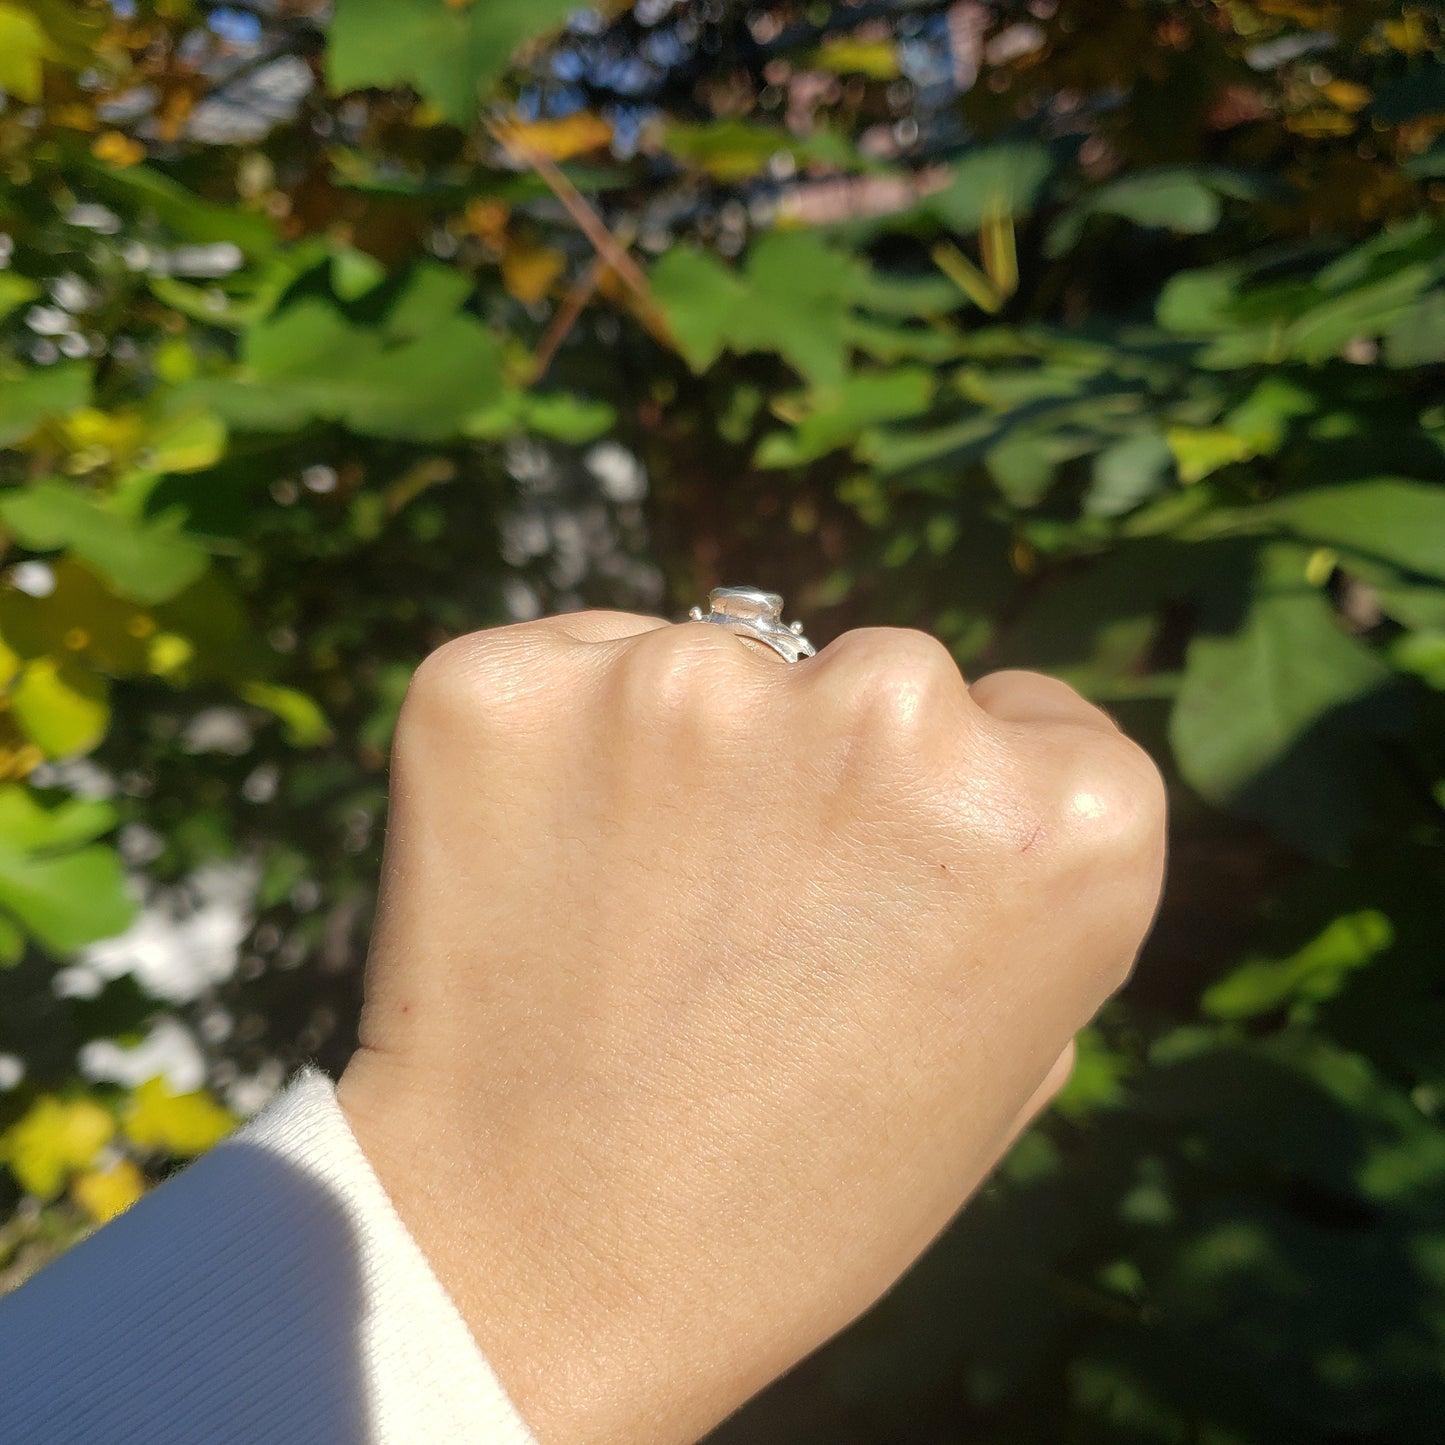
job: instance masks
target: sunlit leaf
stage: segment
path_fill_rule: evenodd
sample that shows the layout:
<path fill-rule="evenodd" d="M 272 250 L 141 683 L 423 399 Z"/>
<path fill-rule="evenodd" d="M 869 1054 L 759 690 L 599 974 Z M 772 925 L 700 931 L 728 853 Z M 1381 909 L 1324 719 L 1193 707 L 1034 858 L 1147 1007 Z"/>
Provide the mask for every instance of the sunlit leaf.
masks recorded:
<path fill-rule="evenodd" d="M 108 690 L 103 678 L 71 657 L 61 656 L 42 656 L 29 663 L 10 693 L 10 708 L 25 734 L 50 757 L 66 757 L 92 750 L 105 734 L 110 718 Z"/>
<path fill-rule="evenodd" d="M 144 603 L 154 603 L 175 595 L 197 578 L 208 564 L 207 552 L 181 530 L 176 518 L 134 521 L 108 510 L 79 488 L 61 482 L 43 482 L 32 487 L 0 494 L 0 518 L 30 547 L 43 552 L 65 547 L 91 564 L 122 595 Z M 189 443 L 181 433 L 175 442 L 176 448 L 190 447 L 193 461 L 207 444 L 205 424 L 201 431 L 193 431 Z"/>
<path fill-rule="evenodd" d="M 114 828 L 117 818 L 116 810 L 110 803 L 93 799 L 69 798 L 48 807 L 41 804 L 32 790 L 21 786 L 0 786 L 0 840 L 11 849 L 28 853 L 67 849 L 92 841 Z"/>
<path fill-rule="evenodd" d="M 27 855 L 13 851 L 8 844 L 0 840 L 0 907 L 47 948 L 58 954 L 72 953 L 90 943 L 122 933 L 132 922 L 137 912 L 116 853 L 100 845 L 88 845 L 75 851 L 50 855 Z"/>
<path fill-rule="evenodd" d="M 510 248 L 502 260 L 503 281 L 508 293 L 525 304 L 534 304 L 548 294 L 565 269 L 566 259 L 561 251 L 549 247 Z"/>
<path fill-rule="evenodd" d="M 110 1113 L 92 1100 L 84 1098 L 65 1099 L 45 1094 L 15 1123 L 0 1136 L 0 1154 L 22 1188 L 44 1200 L 52 1199 L 62 1191 L 71 1175 L 90 1166 L 115 1133 L 115 1123 Z"/>
<path fill-rule="evenodd" d="M 513 51 L 525 40 L 559 25 L 573 8 L 572 0 L 495 0 L 465 5 L 448 4 L 445 0 L 340 0 L 331 26 L 326 61 L 327 82 L 336 93 L 368 87 L 412 86 L 451 122 L 466 128 L 474 121 L 480 99 L 503 72 Z"/>
<path fill-rule="evenodd" d="M 889 80 L 901 74 L 896 46 L 891 40 L 863 40 L 837 35 L 826 40 L 812 56 L 812 65 L 841 74 L 861 74 L 875 80 Z"/>
<path fill-rule="evenodd" d="M 238 428 L 261 431 L 291 431 L 315 419 L 339 421 L 364 435 L 434 441 L 457 435 L 466 417 L 501 389 L 501 350 L 494 335 L 474 319 L 458 313 L 424 335 L 390 345 L 374 330 L 356 326 L 322 302 L 307 299 L 247 333 L 240 371 L 231 379 L 195 383 L 195 393 Z"/>
<path fill-rule="evenodd" d="M 508 138 L 530 150 L 559 161 L 566 160 L 609 145 L 613 137 L 613 126 L 606 120 L 592 111 L 578 110 L 564 117 L 529 122 L 511 121 L 504 126 Z"/>
<path fill-rule="evenodd" d="M 334 732 L 316 701 L 297 689 L 276 684 L 252 682 L 241 687 L 241 693 L 245 700 L 272 713 L 283 723 L 288 741 L 292 746 L 304 748 L 316 747 L 330 740 Z"/>
<path fill-rule="evenodd" d="M 43 62 L 50 50 L 48 38 L 33 14 L 12 5 L 4 4 L 0 6 L 0 88 L 25 101 L 33 102 L 40 98 L 42 84 Z"/>
<path fill-rule="evenodd" d="M 71 1180 L 70 1195 L 96 1223 L 103 1224 L 120 1215 L 145 1194 L 147 1185 L 144 1176 L 134 1161 L 123 1158 L 110 1165 L 78 1174 Z"/>
<path fill-rule="evenodd" d="M 138 1086 L 122 1116 L 121 1126 L 127 1138 L 140 1149 L 183 1158 L 193 1157 L 206 1151 L 232 1131 L 237 1122 L 235 1116 L 216 1102 L 207 1091 L 174 1093 L 163 1078 L 154 1078 Z"/>
<path fill-rule="evenodd" d="M 1349 973 L 1364 967 L 1391 945 L 1395 933 L 1389 919 L 1377 911 L 1370 910 L 1337 918 L 1322 933 L 1289 958 L 1279 960 L 1249 959 L 1205 992 L 1201 1005 L 1208 1014 L 1221 1019 L 1242 1019 L 1269 1012 L 1294 1001 L 1319 1001 L 1335 996 L 1343 987 Z"/>

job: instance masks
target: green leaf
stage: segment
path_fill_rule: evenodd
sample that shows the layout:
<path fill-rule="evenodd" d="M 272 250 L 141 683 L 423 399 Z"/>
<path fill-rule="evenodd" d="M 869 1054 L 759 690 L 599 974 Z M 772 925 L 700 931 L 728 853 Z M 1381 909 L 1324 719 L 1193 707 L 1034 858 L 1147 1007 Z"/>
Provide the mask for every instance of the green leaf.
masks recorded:
<path fill-rule="evenodd" d="M 194 394 L 242 430 L 285 432 L 318 419 L 341 422 L 364 436 L 440 442 L 461 435 L 467 418 L 502 391 L 501 348 L 494 334 L 469 315 L 452 315 L 424 333 L 390 345 L 382 331 L 353 324 L 322 300 L 306 299 L 253 328 L 244 338 L 241 367 L 233 377 L 194 383 Z"/>
<path fill-rule="evenodd" d="M 179 521 L 170 516 L 149 521 L 126 518 L 107 510 L 76 486 L 52 480 L 0 495 L 0 518 L 29 547 L 40 552 L 66 548 L 92 565 L 122 595 L 146 604 L 161 601 L 178 594 L 206 569 L 208 554 L 180 529 Z"/>
<path fill-rule="evenodd" d="M 345 301 L 353 301 L 364 295 L 382 282 L 387 274 L 384 266 L 368 253 L 353 247 L 345 246 L 338 249 L 331 258 L 330 271 L 331 286 L 337 297 Z"/>
<path fill-rule="evenodd" d="M 1048 237 L 1047 252 L 1055 257 L 1064 254 L 1077 242 L 1086 221 L 1093 215 L 1109 215 L 1126 219 L 1139 226 L 1160 228 L 1191 235 L 1211 232 L 1218 224 L 1223 212 L 1217 188 L 1187 170 L 1155 170 L 1128 175 L 1089 194 L 1056 222 Z"/>
<path fill-rule="evenodd" d="M 950 185 L 926 201 L 926 208 L 957 233 L 976 232 L 989 214 L 1001 212 L 1017 219 L 1030 215 L 1038 203 L 1053 168 L 1053 159 L 1049 147 L 1035 141 L 991 143 L 968 152 L 953 165 Z"/>
<path fill-rule="evenodd" d="M 1102 1110 L 1116 1108 L 1126 1100 L 1125 1080 L 1129 1071 L 1128 1059 L 1109 1049 L 1097 1026 L 1087 1026 L 1076 1035 L 1074 1067 L 1064 1088 L 1053 1104 L 1059 1113 L 1070 1119 L 1082 1120 Z"/>
<path fill-rule="evenodd" d="M 1239 1020 L 1271 1012 L 1289 1003 L 1322 1001 L 1336 996 L 1344 987 L 1350 973 L 1364 967 L 1392 945 L 1395 929 L 1388 918 L 1376 910 L 1366 910 L 1336 918 L 1319 935 L 1292 956 L 1280 960 L 1250 959 L 1206 991 L 1201 1002 L 1205 1012 L 1222 1020 Z"/>
<path fill-rule="evenodd" d="M 219 461 L 225 453 L 227 438 L 225 426 L 220 417 L 205 411 L 189 410 L 164 419 L 147 434 L 144 463 L 148 469 L 160 473 L 181 473 L 204 470 Z"/>
<path fill-rule="evenodd" d="M 18 376 L 0 376 L 0 447 L 8 447 L 27 438 L 45 420 L 71 412 L 88 403 L 91 395 L 91 368 L 86 363 L 58 363 L 22 373 Z"/>
<path fill-rule="evenodd" d="M 240 693 L 245 701 L 269 711 L 282 722 L 288 742 L 294 747 L 305 748 L 317 747 L 331 740 L 333 731 L 320 707 L 312 698 L 292 687 L 275 684 L 252 682 L 241 686 Z"/>
<path fill-rule="evenodd" d="M 616 411 L 604 401 L 561 391 L 538 392 L 506 388 L 486 405 L 467 417 L 462 426 L 463 435 L 476 439 L 490 439 L 529 434 L 548 437 L 571 445 L 580 445 L 606 435 L 616 424 Z"/>
<path fill-rule="evenodd" d="M 205 201 L 163 173 L 144 164 L 118 170 L 96 163 L 85 166 L 86 180 L 100 195 L 164 227 L 176 240 L 202 245 L 230 243 L 254 261 L 269 258 L 277 251 L 277 238 L 271 225 L 262 214 Z"/>
<path fill-rule="evenodd" d="M 1394 640 L 1389 649 L 1390 660 L 1400 670 L 1413 673 L 1434 690 L 1445 692 L 1445 630 L 1421 630 L 1402 634 Z M 1445 605 L 1445 595 L 1441 595 L 1441 603 Z"/>
<path fill-rule="evenodd" d="M 327 85 L 335 93 L 370 87 L 409 85 L 453 123 L 467 129 L 476 118 L 478 103 L 505 71 L 513 53 L 523 41 L 553 29 L 575 8 L 575 0 L 475 0 L 469 4 L 449 4 L 444 0 L 339 0 L 330 28 L 326 62 Z"/>
<path fill-rule="evenodd" d="M 1445 289 L 1437 289 L 1426 294 L 1391 327 L 1384 341 L 1384 359 L 1389 366 L 1404 369 L 1438 364 L 1445 360 Z"/>
<path fill-rule="evenodd" d="M 0 271 L 0 319 L 6 317 L 21 306 L 43 294 L 42 289 L 39 284 L 13 271 Z M 3 53 L 3 40 L 0 40 L 0 53 Z"/>
<path fill-rule="evenodd" d="M 778 127 L 730 119 L 698 123 L 672 122 L 662 133 L 662 147 L 668 153 L 723 182 L 734 183 L 763 173 L 775 156 L 790 156 L 795 163 L 820 163 L 837 170 L 857 170 L 864 166 L 863 158 L 847 140 L 825 129 L 803 137 Z"/>
<path fill-rule="evenodd" d="M 1445 485 L 1397 478 L 1383 478 L 1305 490 L 1269 505 L 1259 514 L 1299 537 L 1384 561 L 1399 569 L 1445 582 Z"/>
<path fill-rule="evenodd" d="M 735 273 L 709 253 L 681 243 L 670 248 L 651 269 L 649 280 L 655 297 L 664 312 L 681 353 L 695 373 L 706 371 L 728 347 L 737 313 L 747 304 L 747 287 Z"/>
<path fill-rule="evenodd" d="M 1333 616 L 1327 598 L 1306 579 L 1309 549 L 1272 543 L 1262 550 L 1247 612 L 1234 632 L 1201 631 L 1189 645 L 1184 678 L 1170 720 L 1170 736 L 1183 778 L 1208 801 L 1268 821 L 1309 853 L 1339 858 L 1363 821 L 1363 789 L 1373 756 L 1365 740 L 1398 734 L 1409 720 L 1397 678 L 1373 652 L 1347 634 Z"/>
<path fill-rule="evenodd" d="M 1027 509 L 1037 505 L 1048 491 L 1060 464 L 1089 450 L 1089 442 L 1077 435 L 1043 428 L 1023 426 L 1010 431 L 985 454 L 985 464 L 990 476 L 1006 500 L 1015 507 Z"/>
<path fill-rule="evenodd" d="M 17 784 L 0 787 L 0 840 L 12 850 L 28 853 L 62 850 L 92 841 L 115 826 L 117 815 L 113 806 L 103 801 L 71 798 L 51 807 L 42 806 L 30 788 Z"/>
<path fill-rule="evenodd" d="M 839 302 L 856 287 L 859 269 L 853 257 L 805 233 L 769 233 L 751 249 L 742 276 L 695 247 L 675 246 L 651 270 L 652 289 L 668 320 L 681 352 L 695 372 L 705 371 L 726 348 L 739 353 L 775 352 L 806 378 L 818 385 L 841 385 L 845 374 L 844 308 Z"/>
<path fill-rule="evenodd" d="M 860 268 L 848 291 L 848 298 L 863 311 L 886 317 L 915 320 L 948 316 L 959 308 L 958 288 L 947 278 L 936 274 L 910 275 L 883 272 Z"/>
<path fill-rule="evenodd" d="M 0 967 L 9 967 L 19 962 L 24 957 L 26 938 L 24 931 L 11 919 L 0 912 Z"/>
<path fill-rule="evenodd" d="M 1103 449 L 1094 457 L 1091 483 L 1083 499 L 1083 511 L 1087 516 L 1112 517 L 1123 515 L 1166 486 L 1173 470 L 1174 454 L 1164 434 L 1151 425 L 1129 433 Z"/>
<path fill-rule="evenodd" d="M 818 389 L 808 397 L 808 409 L 793 432 L 775 432 L 765 437 L 758 450 L 756 461 L 762 467 L 795 467 L 850 444 L 869 427 L 884 421 L 916 415 L 927 408 L 934 392 L 934 374 L 921 368 L 901 368 L 890 371 L 873 371 L 851 374 L 838 386 Z"/>
<path fill-rule="evenodd" d="M 65 955 L 91 943 L 123 932 L 135 918 L 136 906 L 129 893 L 120 860 L 112 850 L 96 844 L 55 856 L 28 856 L 15 852 L 7 843 L 0 843 L 0 908 L 9 913 L 48 950 Z"/>
<path fill-rule="evenodd" d="M 390 341 L 408 341 L 424 337 L 453 318 L 474 291 L 474 283 L 469 274 L 463 271 L 432 264 L 424 264 L 410 268 L 394 298 L 387 307 L 382 328 Z"/>

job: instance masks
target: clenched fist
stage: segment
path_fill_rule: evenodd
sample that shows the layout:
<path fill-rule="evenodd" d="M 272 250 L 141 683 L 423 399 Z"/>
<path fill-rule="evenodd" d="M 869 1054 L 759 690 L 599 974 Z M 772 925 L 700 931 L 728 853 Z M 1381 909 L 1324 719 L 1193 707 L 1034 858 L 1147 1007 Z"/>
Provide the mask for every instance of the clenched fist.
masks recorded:
<path fill-rule="evenodd" d="M 1064 684 L 1028 673 L 999 673 L 968 686 L 944 647 L 920 632 L 856 630 L 793 666 L 712 625 L 589 612 L 470 635 L 442 647 L 417 670 L 397 731 L 381 910 L 369 961 L 360 1048 L 340 1081 L 340 1102 L 398 1209 L 543 1445 L 691 1441 L 868 1307 L 928 1244 L 1068 1072 L 1071 1037 L 1126 977 L 1156 905 L 1164 852 L 1163 788 L 1148 757 Z"/>

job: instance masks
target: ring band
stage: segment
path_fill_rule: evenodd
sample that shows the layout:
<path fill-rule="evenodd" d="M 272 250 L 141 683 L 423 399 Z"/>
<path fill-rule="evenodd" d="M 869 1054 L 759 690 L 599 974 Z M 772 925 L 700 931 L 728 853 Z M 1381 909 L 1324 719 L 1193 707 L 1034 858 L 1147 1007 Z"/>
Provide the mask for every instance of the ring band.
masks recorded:
<path fill-rule="evenodd" d="M 764 643 L 790 663 L 815 655 L 815 648 L 803 635 L 803 623 L 785 624 L 782 620 L 783 599 L 781 595 L 750 587 L 724 587 L 713 589 L 709 596 L 709 611 L 705 614 L 700 607 L 691 608 L 689 619 L 719 625 L 738 635 Z"/>

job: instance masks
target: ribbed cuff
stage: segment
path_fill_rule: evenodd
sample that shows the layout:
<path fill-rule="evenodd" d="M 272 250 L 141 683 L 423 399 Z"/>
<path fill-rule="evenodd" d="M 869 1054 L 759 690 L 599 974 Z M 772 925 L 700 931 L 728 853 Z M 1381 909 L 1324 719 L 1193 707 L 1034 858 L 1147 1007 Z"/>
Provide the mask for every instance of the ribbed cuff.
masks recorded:
<path fill-rule="evenodd" d="M 142 1439 L 153 1444 L 297 1441 L 403 1445 L 462 1440 L 481 1445 L 536 1445 L 348 1129 L 329 1078 L 307 1070 L 254 1121 L 0 1304 L 0 1439 L 19 1445 Z"/>

